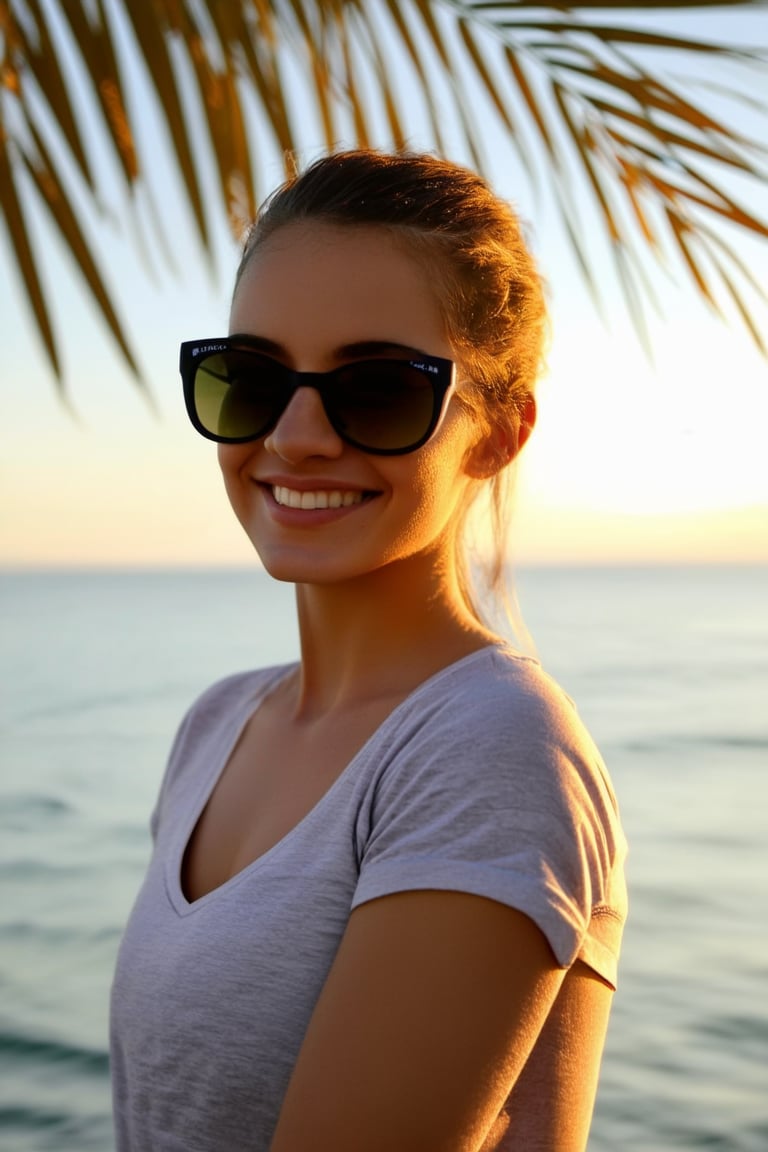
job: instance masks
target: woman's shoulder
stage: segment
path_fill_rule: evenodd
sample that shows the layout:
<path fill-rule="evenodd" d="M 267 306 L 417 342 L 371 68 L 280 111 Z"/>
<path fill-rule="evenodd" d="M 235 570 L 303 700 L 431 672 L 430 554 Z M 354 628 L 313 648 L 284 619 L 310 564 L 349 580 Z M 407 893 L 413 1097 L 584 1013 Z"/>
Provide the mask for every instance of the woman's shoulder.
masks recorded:
<path fill-rule="evenodd" d="M 542 667 L 538 660 L 501 643 L 483 648 L 447 667 L 424 683 L 406 703 L 421 715 L 439 713 L 441 725 L 446 722 L 465 731 L 477 730 L 504 733 L 513 727 L 519 734 L 521 723 L 533 733 L 544 730 L 551 734 L 553 727 L 565 734 L 575 728 L 581 735 L 586 733 L 573 701 L 563 689 Z"/>
<path fill-rule="evenodd" d="M 523 792 L 530 798 L 536 790 L 571 805 L 574 796 L 599 795 L 610 808 L 616 807 L 612 784 L 596 744 L 571 698 L 535 659 L 502 645 L 487 647 L 447 667 L 420 687 L 406 702 L 390 735 L 389 768 L 405 766 L 404 772 L 425 778 L 433 774 L 443 789 L 454 776 L 460 790 L 469 782 L 472 789 L 496 788 Z"/>

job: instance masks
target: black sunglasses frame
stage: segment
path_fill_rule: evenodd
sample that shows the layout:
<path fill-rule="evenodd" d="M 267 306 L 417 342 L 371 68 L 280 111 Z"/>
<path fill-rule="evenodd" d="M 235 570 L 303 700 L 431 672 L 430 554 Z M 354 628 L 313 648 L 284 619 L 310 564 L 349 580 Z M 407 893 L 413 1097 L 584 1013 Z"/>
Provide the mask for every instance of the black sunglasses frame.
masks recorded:
<path fill-rule="evenodd" d="M 192 425 L 204 437 L 217 443 L 230 444 L 247 443 L 263 438 L 273 431 L 298 388 L 311 387 L 319 393 L 327 419 L 340 439 L 351 446 L 374 455 L 404 455 L 417 450 L 431 438 L 439 424 L 445 405 L 445 399 L 455 382 L 455 366 L 452 360 L 420 354 L 411 358 L 380 357 L 354 361 L 324 373 L 294 371 L 262 351 L 260 346 L 250 347 L 246 337 L 216 338 L 197 341 L 186 341 L 181 344 L 179 365 L 182 378 L 186 409 Z M 428 379 L 432 390 L 433 408 L 428 427 L 416 441 L 405 446 L 392 448 L 370 447 L 346 433 L 334 411 L 333 381 L 339 374 L 365 364 L 403 364 L 424 374 Z M 285 402 L 269 423 L 256 434 L 239 437 L 231 437 L 212 432 L 203 425 L 198 415 L 195 399 L 195 381 L 198 368 L 210 357 L 229 351 L 251 353 L 255 360 L 268 361 L 285 381 Z"/>

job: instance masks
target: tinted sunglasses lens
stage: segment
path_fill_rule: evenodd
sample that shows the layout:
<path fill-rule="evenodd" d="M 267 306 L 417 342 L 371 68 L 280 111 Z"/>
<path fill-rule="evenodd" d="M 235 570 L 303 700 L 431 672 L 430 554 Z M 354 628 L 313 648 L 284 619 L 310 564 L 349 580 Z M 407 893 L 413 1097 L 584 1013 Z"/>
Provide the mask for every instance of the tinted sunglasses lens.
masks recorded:
<path fill-rule="evenodd" d="M 274 425 L 288 399 L 284 382 L 281 378 L 279 366 L 267 358 L 256 357 L 251 353 L 230 349 L 207 357 L 197 365 L 194 381 L 194 402 L 196 414 L 201 425 L 214 436 L 231 440 L 255 438 L 264 434 Z"/>
<path fill-rule="evenodd" d="M 327 400 L 337 431 L 355 445 L 376 452 L 405 452 L 423 443 L 436 423 L 438 406 L 432 380 L 429 374 L 406 363 L 394 361 L 380 361 L 352 365 L 338 373 Z"/>

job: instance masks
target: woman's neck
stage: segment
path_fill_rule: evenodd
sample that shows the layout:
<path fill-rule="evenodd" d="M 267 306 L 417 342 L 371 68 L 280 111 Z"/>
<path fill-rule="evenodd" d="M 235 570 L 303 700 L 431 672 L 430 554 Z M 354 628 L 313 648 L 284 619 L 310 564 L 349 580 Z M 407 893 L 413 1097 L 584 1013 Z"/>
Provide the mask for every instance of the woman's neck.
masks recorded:
<path fill-rule="evenodd" d="M 434 565 L 416 558 L 394 564 L 342 585 L 297 585 L 297 604 L 301 645 L 301 666 L 295 701 L 295 715 L 310 718 L 357 706 L 382 698 L 402 698 L 439 669 L 499 639 L 481 625 L 464 604 L 454 574 L 435 570 Z"/>

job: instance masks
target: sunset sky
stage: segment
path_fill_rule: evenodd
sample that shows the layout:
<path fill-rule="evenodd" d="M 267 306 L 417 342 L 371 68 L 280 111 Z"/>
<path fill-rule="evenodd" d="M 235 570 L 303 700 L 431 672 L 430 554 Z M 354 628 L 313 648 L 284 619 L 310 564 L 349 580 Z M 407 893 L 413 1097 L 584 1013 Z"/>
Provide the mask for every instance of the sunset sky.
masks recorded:
<path fill-rule="evenodd" d="M 605 267 L 606 323 L 600 319 L 581 281 L 551 205 L 537 201 L 499 142 L 491 177 L 498 192 L 518 203 L 549 285 L 553 319 L 553 345 L 539 394 L 540 420 L 520 467 L 515 557 L 521 562 L 630 563 L 681 562 L 768 562 L 768 368 L 736 321 L 724 325 L 695 298 L 679 270 L 655 274 L 660 314 L 648 319 L 654 362 L 644 354 L 621 301 L 599 233 L 593 247 Z M 156 404 L 154 413 L 142 397 L 102 329 L 52 226 L 41 212 L 34 243 L 46 256 L 46 274 L 64 366 L 70 407 L 60 402 L 14 274 L 0 276 L 0 311 L 3 345 L 0 563 L 9 566 L 166 565 L 235 565 L 253 563 L 252 551 L 226 505 L 213 447 L 187 426 L 177 368 L 177 346 L 182 339 L 217 336 L 227 332 L 229 287 L 238 252 L 220 228 L 213 269 L 201 258 L 172 173 L 157 160 L 153 174 L 154 199 L 175 254 L 176 272 L 169 270 L 144 195 L 137 211 L 120 210 L 128 225 L 121 236 L 109 216 L 94 226 L 105 273 L 116 288 L 120 310 Z M 759 280 L 768 285 L 768 244 L 740 242 L 738 247 Z M 280 181 L 281 165 L 274 153 L 262 164 L 261 194 Z M 7 237 L 0 232 L 0 256 L 4 269 L 11 267 Z M 319 153 L 309 129 L 304 159 Z M 412 146 L 429 147 L 429 139 L 415 131 Z"/>

